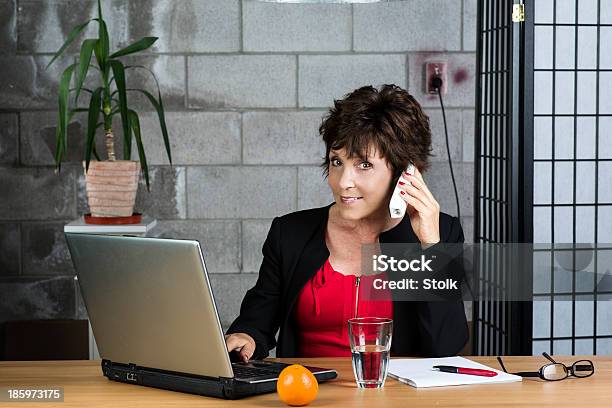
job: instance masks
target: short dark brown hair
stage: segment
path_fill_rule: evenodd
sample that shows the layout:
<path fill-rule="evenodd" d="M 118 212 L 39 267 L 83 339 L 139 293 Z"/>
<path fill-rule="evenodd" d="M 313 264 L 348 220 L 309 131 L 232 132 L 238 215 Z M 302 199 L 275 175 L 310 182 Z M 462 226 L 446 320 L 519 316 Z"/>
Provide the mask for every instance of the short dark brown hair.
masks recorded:
<path fill-rule="evenodd" d="M 425 171 L 429 166 L 429 158 L 431 154 L 431 135 L 429 119 L 413 96 L 397 85 L 388 84 L 382 86 L 379 90 L 372 86 L 364 86 L 346 95 L 340 100 L 334 100 L 334 105 L 323 119 L 319 132 L 325 142 L 326 150 L 324 161 L 321 165 L 325 177 L 329 175 L 330 150 L 346 149 L 349 158 L 358 157 L 367 160 L 369 146 L 373 145 L 392 167 L 394 180 L 398 178 L 409 163 L 413 163 L 420 171 Z"/>

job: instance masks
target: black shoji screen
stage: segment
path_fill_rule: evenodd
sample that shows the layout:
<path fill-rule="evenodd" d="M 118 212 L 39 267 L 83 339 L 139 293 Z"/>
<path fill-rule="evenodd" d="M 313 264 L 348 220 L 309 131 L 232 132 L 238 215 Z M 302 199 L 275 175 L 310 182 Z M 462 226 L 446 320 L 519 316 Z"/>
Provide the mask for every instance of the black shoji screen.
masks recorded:
<path fill-rule="evenodd" d="M 476 210 L 476 241 L 484 245 L 495 243 L 532 242 L 532 133 L 529 125 L 532 106 L 526 91 L 532 86 L 530 75 L 526 75 L 532 63 L 531 54 L 525 51 L 532 48 L 532 32 L 527 21 L 512 21 L 529 18 L 529 6 L 510 0 L 478 0 L 477 62 L 476 143 L 475 172 L 477 179 L 475 196 Z M 474 352 L 480 355 L 492 355 L 531 354 L 531 332 L 532 302 L 479 301 L 474 303 L 473 324 Z M 498 272 L 501 264 L 507 264 L 513 260 L 483 257 L 478 260 L 484 273 L 481 284 L 502 288 L 507 284 Z"/>
<path fill-rule="evenodd" d="M 552 354 L 612 354 L 612 284 L 610 280 L 611 258 L 607 250 L 592 251 L 591 246 L 609 247 L 612 240 L 612 0 L 535 0 L 534 5 L 534 96 L 534 206 L 534 242 L 572 245 L 581 248 L 575 255 L 568 257 L 557 251 L 542 254 L 551 258 L 539 263 L 551 265 L 547 274 L 534 281 L 533 353 L 548 352 Z"/>

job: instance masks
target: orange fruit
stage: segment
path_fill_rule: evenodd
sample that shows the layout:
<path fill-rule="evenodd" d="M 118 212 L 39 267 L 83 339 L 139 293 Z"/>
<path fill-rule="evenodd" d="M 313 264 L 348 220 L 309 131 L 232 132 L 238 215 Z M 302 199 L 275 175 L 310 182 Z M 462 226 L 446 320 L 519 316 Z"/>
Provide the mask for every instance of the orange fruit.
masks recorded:
<path fill-rule="evenodd" d="M 291 406 L 300 406 L 307 405 L 315 399 L 318 393 L 318 383 L 314 375 L 308 369 L 301 365 L 297 364 L 293 364 L 283 369 L 279 375 L 277 386 L 277 392 L 281 401 Z"/>

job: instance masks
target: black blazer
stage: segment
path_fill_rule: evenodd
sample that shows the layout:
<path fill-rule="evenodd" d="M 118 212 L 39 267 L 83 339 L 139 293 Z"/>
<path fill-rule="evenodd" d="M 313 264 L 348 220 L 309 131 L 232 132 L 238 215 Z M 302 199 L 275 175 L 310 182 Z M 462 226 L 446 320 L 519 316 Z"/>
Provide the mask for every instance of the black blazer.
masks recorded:
<path fill-rule="evenodd" d="M 247 291 L 240 308 L 240 314 L 228 329 L 227 334 L 241 332 L 249 334 L 256 341 L 256 349 L 252 358 L 259 359 L 267 357 L 271 348 L 277 347 L 276 357 L 297 357 L 297 334 L 291 318 L 291 312 L 300 292 L 307 282 L 320 269 L 330 254 L 325 243 L 325 234 L 329 212 L 329 206 L 299 211 L 274 218 L 262 249 L 263 259 L 255 286 Z M 451 302 L 393 302 L 393 328 L 392 355 L 407 356 L 445 356 L 456 355 L 464 346 L 469 338 L 467 324 L 462 301 Z M 379 235 L 379 243 L 420 243 L 412 229 L 409 217 L 405 216 L 397 226 Z M 440 213 L 440 236 L 442 242 L 459 243 L 464 241 L 463 231 L 457 218 Z M 278 345 L 274 335 L 280 327 Z"/>

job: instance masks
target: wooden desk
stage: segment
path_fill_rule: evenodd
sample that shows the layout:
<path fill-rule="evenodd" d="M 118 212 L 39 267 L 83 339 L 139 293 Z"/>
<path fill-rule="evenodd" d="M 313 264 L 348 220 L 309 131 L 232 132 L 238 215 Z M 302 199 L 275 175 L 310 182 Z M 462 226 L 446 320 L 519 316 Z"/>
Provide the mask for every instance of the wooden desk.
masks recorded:
<path fill-rule="evenodd" d="M 363 390 L 357 389 L 354 381 L 350 359 L 338 358 L 300 359 L 300 363 L 338 369 L 339 377 L 335 380 L 321 385 L 318 397 L 310 406 L 315 407 L 323 406 L 366 407 L 455 407 L 459 406 L 496 407 L 503 406 L 520 407 L 612 407 L 612 357 L 588 357 L 594 362 L 596 371 L 592 377 L 581 379 L 572 378 L 557 382 L 545 382 L 540 380 L 526 379 L 518 383 L 479 385 L 423 389 L 416 389 L 388 378 L 384 388 Z M 281 407 L 285 405 L 279 401 L 275 393 L 257 396 L 235 401 L 229 401 L 109 381 L 101 375 L 100 361 L 78 361 L 26 362 L 0 362 L 0 387 L 41 386 L 64 386 L 64 403 L 43 403 L 44 408 L 54 405 L 64 407 L 157 407 L 211 407 L 226 406 Z M 544 357 L 505 357 L 504 362 L 510 371 L 535 370 L 547 362 Z M 496 359 L 489 357 L 469 357 L 475 360 L 497 368 Z M 576 356 L 558 357 L 558 361 L 568 364 L 576 360 Z M 19 402 L 1 404 L 5 406 L 25 407 L 32 404 Z M 289 362 L 299 362 L 294 359 L 280 359 Z"/>

